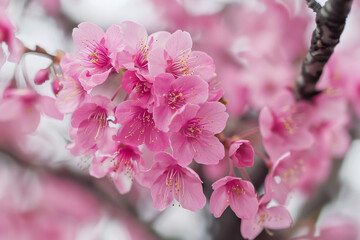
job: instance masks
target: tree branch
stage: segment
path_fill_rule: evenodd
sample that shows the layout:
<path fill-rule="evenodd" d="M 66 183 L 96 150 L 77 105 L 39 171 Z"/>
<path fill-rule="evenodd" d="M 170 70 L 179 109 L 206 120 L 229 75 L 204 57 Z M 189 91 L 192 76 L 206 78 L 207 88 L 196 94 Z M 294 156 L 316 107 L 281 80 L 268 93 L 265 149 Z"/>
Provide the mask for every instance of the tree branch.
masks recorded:
<path fill-rule="evenodd" d="M 321 9 L 322 8 L 320 4 L 315 0 L 306 0 L 307 4 L 309 7 L 310 8 L 316 13 L 318 13 Z"/>
<path fill-rule="evenodd" d="M 339 43 L 339 39 L 343 31 L 346 19 L 351 9 L 352 0 L 328 0 L 323 7 L 321 7 L 316 16 L 316 28 L 313 33 L 310 48 L 303 62 L 301 74 L 297 80 L 296 92 L 299 98 L 308 100 L 319 93 L 315 87 L 322 73 L 324 65 L 326 64 L 333 52 L 335 47 Z M 313 0 L 306 0 L 309 6 L 314 2 Z"/>

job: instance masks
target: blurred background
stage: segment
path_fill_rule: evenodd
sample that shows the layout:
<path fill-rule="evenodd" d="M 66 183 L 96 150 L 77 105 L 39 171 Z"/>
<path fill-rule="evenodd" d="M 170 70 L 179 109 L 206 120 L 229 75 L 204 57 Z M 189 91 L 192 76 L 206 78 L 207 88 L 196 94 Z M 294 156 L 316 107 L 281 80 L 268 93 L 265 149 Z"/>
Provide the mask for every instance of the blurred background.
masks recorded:
<path fill-rule="evenodd" d="M 53 55 L 58 50 L 69 52 L 76 51 L 72 39 L 72 29 L 82 22 L 91 22 L 105 29 L 126 20 L 134 21 L 145 26 L 149 33 L 162 30 L 173 32 L 178 29 L 189 31 L 194 41 L 193 49 L 207 52 L 214 60 L 219 81 L 225 91 L 224 99 L 228 102 L 227 109 L 231 116 L 226 130 L 229 134 L 240 133 L 257 126 L 257 117 L 260 109 L 275 98 L 281 89 L 293 86 L 310 43 L 311 34 L 315 27 L 315 15 L 306 5 L 305 0 L 257 1 L 253 0 L 82 0 L 11 0 L 6 12 L 17 28 L 17 36 L 27 48 L 34 49 L 37 44 Z M 215 219 L 210 212 L 208 204 L 200 211 L 195 213 L 176 206 L 161 212 L 154 209 L 149 190 L 134 184 L 132 191 L 122 197 L 108 179 L 96 179 L 88 176 L 88 168 L 91 160 L 88 156 L 74 157 L 65 149 L 70 140 L 68 133 L 70 115 L 61 121 L 43 117 L 36 132 L 21 139 L 8 137 L 4 126 L 0 126 L 0 240 L 36 239 L 137 240 L 164 239 L 199 240 L 242 239 L 240 233 L 240 220 L 228 209 L 221 218 Z M 339 142 L 334 142 L 334 152 L 342 143 L 346 145 L 337 158 L 332 160 L 327 180 L 317 184 L 315 191 L 307 194 L 294 192 L 287 206 L 294 220 L 293 228 L 277 233 L 273 238 L 264 232 L 256 239 L 288 239 L 297 237 L 308 231 L 319 232 L 320 226 L 325 220 L 336 219 L 352 231 L 356 231 L 360 225 L 360 126 L 354 105 L 358 104 L 355 99 L 347 101 L 349 120 L 347 127 L 348 138 L 339 137 Z M 351 61 L 359 68 L 360 24 L 360 1 L 355 1 L 339 45 L 335 52 L 340 60 Z M 50 63 L 49 59 L 36 55 L 26 55 L 20 65 L 8 62 L 0 69 L 0 91 L 4 90 L 15 74 L 19 86 L 24 85 L 24 78 L 33 79 L 38 70 L 47 67 Z M 205 170 L 204 192 L 207 197 L 212 193 L 211 184 L 223 174 L 223 166 L 215 166 Z M 267 170 L 261 160 L 256 159 L 255 166 L 248 171 L 260 193 Z M 34 87 L 39 93 L 54 97 L 49 83 Z M 251 136 L 252 143 L 261 144 L 260 136 Z M 360 75 L 354 71 L 354 81 L 360 82 Z"/>

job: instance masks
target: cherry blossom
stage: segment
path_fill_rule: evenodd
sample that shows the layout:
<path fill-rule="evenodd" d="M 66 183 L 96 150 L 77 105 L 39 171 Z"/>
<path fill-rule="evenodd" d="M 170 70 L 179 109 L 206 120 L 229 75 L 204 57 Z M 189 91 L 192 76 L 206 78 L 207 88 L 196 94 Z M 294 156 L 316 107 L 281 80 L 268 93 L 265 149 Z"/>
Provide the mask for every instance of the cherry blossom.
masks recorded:
<path fill-rule="evenodd" d="M 97 146 L 103 142 L 107 135 L 106 133 L 109 129 L 108 121 L 108 117 L 113 116 L 114 105 L 108 98 L 98 95 L 91 98 L 74 111 L 71 120 L 70 136 L 74 141 L 77 147 L 75 148 L 80 148 L 86 151 L 89 149 L 97 148 Z"/>
<path fill-rule="evenodd" d="M 229 156 L 232 160 L 235 166 L 241 168 L 246 167 L 250 167 L 253 165 L 254 161 L 254 150 L 249 141 L 247 140 L 238 140 L 232 143 L 231 144 L 229 150 Z"/>
<path fill-rule="evenodd" d="M 95 25 L 90 23 L 81 23 L 78 27 L 73 30 L 73 38 L 77 48 L 77 52 L 73 56 L 75 63 L 81 66 L 81 71 L 79 76 L 79 80 L 85 90 L 89 92 L 93 89 L 92 88 L 104 82 L 112 71 L 114 70 L 112 64 L 111 66 L 111 61 L 107 47 L 108 42 L 105 41 L 106 34 L 102 29 Z"/>
<path fill-rule="evenodd" d="M 205 53 L 198 51 L 192 51 L 192 41 L 189 33 L 178 30 L 170 36 L 165 45 L 164 48 L 156 48 L 151 52 L 150 52 L 148 57 L 149 61 L 149 70 L 151 75 L 157 75 L 163 73 L 169 73 L 176 77 L 193 75 L 202 77 L 204 79 L 209 79 L 213 76 L 215 68 L 212 58 Z"/>
<path fill-rule="evenodd" d="M 228 115 L 225 111 L 225 107 L 223 104 L 216 102 L 207 102 L 199 106 L 188 104 L 183 107 L 173 118 L 169 126 L 171 133 L 170 138 L 171 146 L 173 150 L 174 157 L 178 159 L 181 165 L 188 165 L 192 160 L 194 158 L 196 162 L 203 164 L 217 164 L 225 155 L 224 147 L 214 135 L 220 132 L 224 129 L 228 116 Z"/>
<path fill-rule="evenodd" d="M 145 105 L 150 104 L 153 100 L 153 96 L 151 93 L 152 86 L 153 84 L 152 83 L 148 81 L 135 71 L 131 71 L 129 70 L 124 73 L 122 80 L 122 88 L 123 88 L 125 92 L 129 94 L 129 99 L 139 101 L 139 104 L 143 104 Z"/>
<path fill-rule="evenodd" d="M 170 122 L 172 117 L 180 108 L 188 103 L 193 104 L 201 104 L 205 102 L 208 98 L 208 86 L 206 82 L 200 78 L 195 76 L 182 76 L 176 79 L 170 74 L 162 74 L 155 77 L 154 87 L 153 89 L 155 97 L 154 120 L 159 129 L 165 131 L 169 130 L 168 126 Z"/>
<path fill-rule="evenodd" d="M 14 131 L 20 132 L 24 134 L 27 134 L 35 131 L 38 126 L 40 121 L 40 117 L 42 113 L 53 118 L 61 120 L 64 116 L 57 109 L 55 105 L 55 99 L 47 96 L 42 96 L 37 93 L 33 90 L 29 89 L 15 89 L 9 88 L 4 92 L 3 97 L 0 101 L 0 112 L 7 114 L 1 114 L 0 122 L 5 123 L 5 122 L 12 123 Z"/>
<path fill-rule="evenodd" d="M 148 75 L 148 61 L 149 61 L 148 57 L 152 49 L 154 48 L 163 46 L 164 42 L 170 37 L 170 33 L 166 32 L 158 32 L 148 36 L 146 29 L 142 26 L 133 22 L 128 21 L 124 21 L 119 25 L 114 25 L 110 27 L 108 31 L 114 35 L 117 35 L 112 43 L 110 43 L 109 50 L 112 52 L 111 55 L 112 62 L 116 69 L 123 68 L 132 71 L 136 71 L 144 77 Z"/>
<path fill-rule="evenodd" d="M 123 125 L 119 130 L 115 139 L 129 145 L 137 146 L 143 144 L 144 144 L 152 151 L 161 151 L 165 149 L 169 146 L 168 133 L 162 131 L 156 127 L 153 117 L 153 113 L 149 112 L 149 110 L 141 105 L 135 101 L 131 100 L 120 103 L 117 107 L 115 114 L 118 122 Z"/>
<path fill-rule="evenodd" d="M 121 194 L 127 193 L 130 189 L 133 180 L 136 176 L 139 170 L 145 168 L 144 162 L 141 156 L 141 153 L 137 147 L 122 144 L 118 142 L 114 142 L 114 147 L 113 152 L 111 156 L 95 157 L 89 170 L 90 174 L 95 177 L 100 178 L 104 177 L 105 175 L 109 175 L 112 180 Z"/>
<path fill-rule="evenodd" d="M 143 184 L 150 188 L 155 208 L 163 210 L 172 203 L 174 198 L 184 208 L 192 211 L 196 211 L 204 207 L 206 202 L 206 199 L 201 186 L 202 181 L 200 179 L 197 173 L 190 168 L 179 165 L 177 160 L 167 153 L 163 152 L 155 155 L 154 159 L 154 163 L 150 170 L 144 173 Z"/>
<path fill-rule="evenodd" d="M 303 101 L 295 103 L 292 95 L 287 90 L 279 96 L 274 104 L 274 107 L 265 107 L 260 111 L 259 121 L 260 129 L 263 139 L 264 147 L 273 159 L 277 159 L 283 154 L 290 150 L 301 150 L 310 147 L 315 140 L 309 130 L 309 126 L 313 109 L 309 103 Z"/>
<path fill-rule="evenodd" d="M 246 219 L 250 219 L 254 218 L 258 210 L 259 205 L 253 184 L 249 182 L 236 177 L 228 176 L 217 180 L 212 186 L 214 191 L 211 196 L 210 201 L 210 210 L 216 218 L 220 217 L 226 208 L 230 206 L 234 213 L 240 218 Z"/>
<path fill-rule="evenodd" d="M 251 219 L 243 219 L 241 223 L 241 233 L 244 238 L 249 239 L 255 239 L 261 232 L 264 228 L 273 229 L 282 229 L 290 227 L 293 221 L 289 213 L 286 208 L 281 205 L 267 208 L 268 203 L 270 202 L 271 198 L 266 192 L 261 198 L 259 202 L 259 208 L 257 213 L 255 217 Z"/>

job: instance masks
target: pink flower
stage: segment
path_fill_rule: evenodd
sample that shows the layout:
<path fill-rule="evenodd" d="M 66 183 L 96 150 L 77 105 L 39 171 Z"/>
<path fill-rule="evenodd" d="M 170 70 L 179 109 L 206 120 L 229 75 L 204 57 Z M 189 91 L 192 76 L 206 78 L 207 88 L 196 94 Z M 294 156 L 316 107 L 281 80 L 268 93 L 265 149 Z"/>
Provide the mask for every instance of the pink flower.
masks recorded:
<path fill-rule="evenodd" d="M 199 76 L 206 80 L 207 80 L 214 76 L 215 66 L 212 58 L 205 53 L 198 51 L 192 51 L 192 41 L 191 37 L 189 33 L 178 30 L 172 34 L 165 44 L 164 48 L 155 48 L 150 52 L 148 57 L 149 63 L 149 71 L 151 75 L 155 76 L 162 73 L 170 73 L 176 77 L 193 75 L 195 76 Z"/>
<path fill-rule="evenodd" d="M 115 139 L 129 145 L 137 146 L 143 144 L 144 144 L 152 151 L 161 151 L 165 149 L 169 146 L 168 134 L 158 129 L 155 125 L 153 118 L 153 114 L 146 108 L 145 108 L 135 101 L 130 100 L 121 103 L 117 106 L 116 113 L 115 113 L 117 120 L 122 126 L 119 130 L 117 135 Z"/>
<path fill-rule="evenodd" d="M 57 95 L 56 101 L 56 105 L 60 112 L 65 113 L 70 113 L 74 112 L 77 107 L 87 99 L 88 99 L 90 95 L 88 95 L 77 78 L 74 78 L 69 76 L 65 76 L 60 79 L 59 85 L 61 88 Z"/>
<path fill-rule="evenodd" d="M 351 137 L 349 133 L 350 122 L 351 122 L 350 118 L 348 101 L 343 98 L 335 98 L 331 97 L 326 94 L 321 94 L 314 99 L 315 105 L 315 109 L 313 117 L 312 116 L 311 127 L 312 132 L 316 140 L 315 142 L 323 146 L 320 148 L 326 148 L 328 153 L 332 156 L 338 158 L 343 158 L 350 145 L 351 141 Z M 336 118 L 333 116 L 337 116 Z"/>
<path fill-rule="evenodd" d="M 79 80 L 82 85 L 86 91 L 90 92 L 94 87 L 104 82 L 112 71 L 114 70 L 110 60 L 109 53 L 107 47 L 108 42 L 105 41 L 106 36 L 108 33 L 105 34 L 103 30 L 97 26 L 93 24 L 85 22 L 86 23 L 80 23 L 78 27 L 73 30 L 73 37 L 77 50 L 76 54 L 73 57 L 77 60 L 73 60 L 79 63 L 82 68 L 82 70 L 79 76 Z"/>
<path fill-rule="evenodd" d="M 159 129 L 165 131 L 169 130 L 168 126 L 170 122 L 172 116 L 183 106 L 188 103 L 195 104 L 199 104 L 203 103 L 207 100 L 208 96 L 208 85 L 205 81 L 198 77 L 194 76 L 182 76 L 176 79 L 170 74 L 161 74 L 155 78 L 153 89 L 153 93 L 155 97 L 154 120 Z"/>
<path fill-rule="evenodd" d="M 122 78 L 122 88 L 123 88 L 125 92 L 129 94 L 129 99 L 139 101 L 139 105 L 140 104 L 146 105 L 152 102 L 153 98 L 151 92 L 152 84 L 135 71 L 133 71 L 127 70 L 124 74 Z"/>
<path fill-rule="evenodd" d="M 129 21 L 125 21 L 118 25 L 114 25 L 110 27 L 108 31 L 113 33 L 116 37 L 109 47 L 111 54 L 112 62 L 116 69 L 123 68 L 131 71 L 135 71 L 144 76 L 148 75 L 148 57 L 149 53 L 154 46 L 162 46 L 165 41 L 169 38 L 170 33 L 164 32 L 158 32 L 148 36 L 146 29 L 142 26 L 133 22 Z"/>
<path fill-rule="evenodd" d="M 254 218 L 258 210 L 258 202 L 256 193 L 252 183 L 235 177 L 230 176 L 226 176 L 213 183 L 212 187 L 214 191 L 211 196 L 210 201 L 210 210 L 216 218 L 220 217 L 224 211 L 229 205 L 235 214 L 240 218 L 246 219 L 250 219 Z"/>
<path fill-rule="evenodd" d="M 266 206 L 271 199 L 267 199 L 263 196 L 259 203 L 259 208 L 257 213 L 254 218 L 250 219 L 243 219 L 241 223 L 241 233 L 244 238 L 249 239 L 255 239 L 261 232 L 264 228 L 275 229 L 282 229 L 290 227 L 292 223 L 292 219 L 289 213 L 286 208 L 282 206 L 278 206 L 267 208 Z"/>
<path fill-rule="evenodd" d="M 179 165 L 177 160 L 173 158 L 169 153 L 162 152 L 155 155 L 154 159 L 154 163 L 150 170 L 144 173 L 143 184 L 150 188 L 155 208 L 159 209 L 161 211 L 165 209 L 173 200 L 175 198 L 183 208 L 193 211 L 196 211 L 204 207 L 206 203 L 206 199 L 202 189 L 202 182 L 197 174 L 191 169 L 187 167 L 183 167 Z"/>
<path fill-rule="evenodd" d="M 23 52 L 23 46 L 21 42 L 16 38 L 15 37 L 15 27 L 11 22 L 7 15 L 6 10 L 5 8 L 7 4 L 5 2 L 5 6 L 0 6 L 0 16 L 2 16 L 0 19 L 0 45 L 3 41 L 7 44 L 10 54 L 8 60 L 14 62 L 18 63 L 21 59 Z M 0 66 L 1 68 L 2 63 L 6 57 L 3 51 L 1 45 L 0 48 Z"/>
<path fill-rule="evenodd" d="M 109 116 L 113 116 L 113 110 L 115 106 L 113 104 L 108 98 L 98 95 L 90 98 L 87 102 L 83 103 L 80 107 L 76 109 L 72 116 L 71 120 L 70 137 L 75 141 L 76 148 L 83 149 L 79 153 L 92 149 L 96 149 L 107 137 L 106 131 L 109 131 L 108 118 Z"/>
<path fill-rule="evenodd" d="M 224 129 L 228 116 L 228 115 L 225 111 L 225 106 L 218 102 L 206 102 L 200 106 L 188 104 L 183 107 L 173 118 L 169 126 L 171 133 L 170 139 L 174 157 L 179 160 L 179 164 L 184 165 L 189 164 L 192 160 L 194 158 L 196 162 L 203 164 L 217 164 L 225 155 L 224 147 L 220 141 L 214 135 L 220 132 Z"/>
<path fill-rule="evenodd" d="M 0 100 L 0 112 L 3 113 L 0 117 L 0 122 L 10 122 L 14 123 L 14 131 L 20 132 L 24 134 L 27 134 L 35 131 L 39 124 L 40 120 L 41 112 L 53 118 L 61 120 L 64 116 L 57 109 L 55 105 L 55 99 L 51 98 L 47 96 L 42 96 L 38 94 L 32 89 L 6 89 L 3 96 L 3 99 Z"/>
<path fill-rule="evenodd" d="M 46 69 L 40 69 L 36 74 L 34 78 L 34 83 L 38 85 L 43 84 L 45 81 L 49 80 L 49 73 L 48 68 L 44 68 Z"/>
<path fill-rule="evenodd" d="M 261 58 L 255 58 L 250 62 L 248 67 L 243 69 L 239 74 L 239 78 L 243 84 L 247 87 L 248 91 L 249 103 L 253 108 L 258 110 L 262 109 L 265 105 L 272 106 L 272 102 L 275 102 L 279 94 L 285 89 L 292 87 L 295 77 L 295 73 L 293 65 L 285 61 L 281 61 L 280 59 L 277 59 L 276 63 L 265 60 Z"/>
<path fill-rule="evenodd" d="M 297 188 L 302 180 L 302 178 L 308 170 L 305 166 L 305 161 L 300 153 L 291 152 L 293 153 L 289 153 L 285 154 L 280 158 L 276 161 L 271 171 L 267 176 L 265 182 L 266 187 L 267 185 L 268 193 L 272 195 L 275 200 L 281 204 L 285 204 L 288 194 L 296 188 Z"/>
<path fill-rule="evenodd" d="M 273 159 L 277 159 L 289 150 L 302 150 L 310 147 L 314 141 L 313 135 L 309 132 L 309 125 L 313 108 L 309 103 L 303 101 L 295 103 L 294 97 L 290 92 L 286 91 L 281 94 L 273 105 L 273 107 L 266 107 L 261 110 L 259 118 L 260 131 L 262 136 L 265 149 Z"/>
<path fill-rule="evenodd" d="M 63 86 L 59 78 L 57 78 L 53 80 L 51 84 L 52 90 L 55 96 L 58 96 L 59 92 L 63 89 Z"/>
<path fill-rule="evenodd" d="M 145 168 L 145 164 L 137 147 L 122 144 L 118 142 L 114 142 L 115 147 L 111 156 L 95 157 L 92 162 L 91 166 L 89 170 L 90 174 L 91 175 L 97 178 L 101 178 L 105 176 L 105 175 L 109 175 L 112 180 L 115 184 L 119 192 L 122 194 L 129 192 L 132 184 L 133 179 L 136 177 L 139 170 Z"/>
<path fill-rule="evenodd" d="M 218 101 L 224 94 L 224 90 L 222 86 L 221 85 L 221 81 L 219 81 L 217 76 L 218 75 L 214 74 L 214 77 L 207 81 L 209 86 L 209 96 L 207 101 Z"/>
<path fill-rule="evenodd" d="M 247 167 L 251 167 L 253 165 L 254 161 L 254 150 L 249 141 L 247 140 L 237 140 L 239 141 L 232 142 L 229 149 L 229 156 L 232 160 L 235 166 L 241 168 Z"/>
<path fill-rule="evenodd" d="M 346 216 L 340 215 L 334 215 L 330 216 L 326 216 L 320 224 L 319 231 L 320 233 L 313 237 L 313 233 L 306 234 L 305 236 L 302 236 L 291 239 L 292 240 L 335 240 L 342 239 L 351 240 L 355 240 L 359 239 L 359 232 L 358 225 L 357 221 Z"/>

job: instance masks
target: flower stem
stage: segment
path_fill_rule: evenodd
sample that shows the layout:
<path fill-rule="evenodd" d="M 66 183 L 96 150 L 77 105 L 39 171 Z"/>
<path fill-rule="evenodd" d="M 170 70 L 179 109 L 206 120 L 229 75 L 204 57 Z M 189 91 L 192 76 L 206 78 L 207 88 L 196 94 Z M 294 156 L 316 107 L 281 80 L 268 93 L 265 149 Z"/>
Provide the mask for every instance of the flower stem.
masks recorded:
<path fill-rule="evenodd" d="M 268 167 L 270 170 L 272 167 L 272 162 L 266 155 L 261 152 L 255 149 L 254 150 L 256 155 L 262 159 Z"/>
<path fill-rule="evenodd" d="M 243 178 L 250 182 L 251 182 L 251 180 L 248 174 L 244 168 L 240 168 L 240 173 L 242 174 Z"/>
<path fill-rule="evenodd" d="M 247 137 L 259 132 L 259 127 L 255 127 L 255 128 L 250 129 L 247 131 L 239 135 L 237 135 L 233 136 L 231 140 L 234 141 L 246 138 Z"/>

